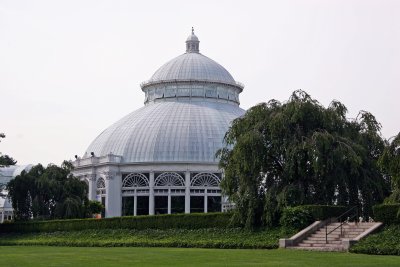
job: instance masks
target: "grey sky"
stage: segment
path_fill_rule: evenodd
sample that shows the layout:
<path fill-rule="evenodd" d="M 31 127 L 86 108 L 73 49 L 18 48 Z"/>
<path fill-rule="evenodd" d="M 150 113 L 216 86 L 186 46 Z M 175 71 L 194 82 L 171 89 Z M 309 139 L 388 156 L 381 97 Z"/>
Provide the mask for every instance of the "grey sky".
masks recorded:
<path fill-rule="evenodd" d="M 335 0 L 295 1 L 126 1 L 119 0 L 94 1 L 32 1 L 0 0 L 0 131 L 8 136 L 0 144 L 0 151 L 16 158 L 20 164 L 31 163 L 61 163 L 63 159 L 72 159 L 75 154 L 82 155 L 93 139 L 103 130 L 118 119 L 143 105 L 144 95 L 138 85 L 149 78 L 165 62 L 183 53 L 185 49 L 184 42 L 193 25 L 200 40 L 200 52 L 220 63 L 239 81 L 246 85 L 241 97 L 241 107 L 246 109 L 258 103 L 271 99 L 286 100 L 295 89 L 303 89 L 326 106 L 334 98 L 345 104 L 349 110 L 349 117 L 355 117 L 360 109 L 372 112 L 383 125 L 382 135 L 388 138 L 399 132 L 400 66 L 400 1 Z"/>

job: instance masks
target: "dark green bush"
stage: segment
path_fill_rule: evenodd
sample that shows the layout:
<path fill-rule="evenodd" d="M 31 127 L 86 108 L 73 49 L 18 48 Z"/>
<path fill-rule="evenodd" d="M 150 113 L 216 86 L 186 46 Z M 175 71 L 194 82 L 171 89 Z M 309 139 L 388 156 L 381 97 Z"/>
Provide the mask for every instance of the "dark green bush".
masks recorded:
<path fill-rule="evenodd" d="M 394 225 L 387 226 L 381 231 L 366 237 L 360 240 L 357 244 L 350 248 L 350 251 L 356 253 L 368 254 L 385 255 L 400 255 L 400 225 Z"/>
<path fill-rule="evenodd" d="M 302 206 L 297 206 L 299 207 L 288 207 L 283 210 L 282 215 L 280 219 L 280 224 L 286 228 L 292 228 L 297 230 L 302 229 L 306 227 L 311 224 L 314 220 L 312 214 L 307 209 Z"/>
<path fill-rule="evenodd" d="M 280 220 L 281 225 L 287 228 L 291 228 L 299 230 L 305 228 L 313 222 L 317 220 L 325 220 L 331 218 L 337 217 L 345 212 L 350 208 L 343 206 L 339 206 L 317 205 L 305 205 L 301 206 L 293 207 L 288 207 L 283 210 Z"/>
<path fill-rule="evenodd" d="M 400 223 L 400 204 L 380 204 L 382 205 L 377 205 L 373 206 L 373 208 L 374 220 L 382 222 L 386 224 L 393 224 Z"/>
<path fill-rule="evenodd" d="M 61 220 L 46 221 L 24 222 L 0 225 L 0 233 L 15 232 L 44 232 L 67 231 L 75 231 L 91 229 L 135 229 L 139 230 L 148 229 L 190 229 L 213 228 L 225 228 L 234 227 L 231 223 L 231 213 L 196 213 L 194 214 L 182 214 L 146 216 L 105 218 L 106 219 L 83 219 Z"/>
<path fill-rule="evenodd" d="M 325 220 L 331 218 L 337 217 L 346 212 L 349 208 L 349 207 L 342 206 L 324 205 L 302 205 L 304 206 L 300 206 L 310 212 L 314 220 Z"/>

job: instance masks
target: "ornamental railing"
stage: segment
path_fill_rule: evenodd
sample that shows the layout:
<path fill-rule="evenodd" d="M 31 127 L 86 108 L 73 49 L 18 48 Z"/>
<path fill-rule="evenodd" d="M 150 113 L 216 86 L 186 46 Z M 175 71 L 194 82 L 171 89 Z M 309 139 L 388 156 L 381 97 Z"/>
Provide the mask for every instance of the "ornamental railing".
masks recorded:
<path fill-rule="evenodd" d="M 239 88 L 242 89 L 245 87 L 243 83 L 235 81 L 236 82 L 228 82 L 215 80 L 199 79 L 170 79 L 168 80 L 148 80 L 141 83 L 140 86 L 142 89 L 147 86 L 152 85 L 166 83 L 198 83 L 196 82 L 205 83 L 212 83 L 224 85 L 234 86 Z"/>

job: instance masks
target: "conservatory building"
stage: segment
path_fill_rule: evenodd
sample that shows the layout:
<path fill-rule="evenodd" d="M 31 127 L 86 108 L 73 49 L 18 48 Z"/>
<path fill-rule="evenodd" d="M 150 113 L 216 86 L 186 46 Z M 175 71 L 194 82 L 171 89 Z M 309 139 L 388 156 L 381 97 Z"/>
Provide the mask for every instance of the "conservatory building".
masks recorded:
<path fill-rule="evenodd" d="M 7 184 L 14 178 L 22 173 L 22 171 L 29 172 L 33 165 L 29 164 L 30 165 L 13 165 L 6 167 L 1 167 L 0 170 L 0 223 L 8 221 L 12 221 L 14 218 L 14 213 L 11 201 L 8 197 L 8 192 L 6 188 Z"/>
<path fill-rule="evenodd" d="M 215 155 L 218 149 L 223 148 L 223 137 L 234 119 L 244 114 L 244 110 L 239 107 L 239 95 L 245 87 L 234 80 L 230 73 L 216 62 L 200 53 L 199 48 L 199 40 L 193 31 L 186 40 L 186 52 L 161 66 L 148 81 L 142 83 L 141 88 L 145 96 L 143 107 L 127 115 L 106 129 L 91 143 L 82 157 L 76 157 L 74 175 L 87 182 L 89 187 L 89 199 L 101 201 L 105 207 L 103 216 L 108 217 L 133 215 L 208 212 L 222 211 L 230 205 L 225 197 L 221 195 L 220 182 L 223 177 L 223 172 L 218 166 L 218 160 Z"/>

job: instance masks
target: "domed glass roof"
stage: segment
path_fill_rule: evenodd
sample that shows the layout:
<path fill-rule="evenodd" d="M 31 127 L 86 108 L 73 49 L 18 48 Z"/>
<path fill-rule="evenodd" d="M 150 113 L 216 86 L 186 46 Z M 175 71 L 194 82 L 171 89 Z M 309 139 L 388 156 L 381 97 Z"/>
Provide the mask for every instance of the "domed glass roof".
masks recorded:
<path fill-rule="evenodd" d="M 181 80 L 186 80 L 218 82 L 230 84 L 235 84 L 235 81 L 229 72 L 223 67 L 219 64 L 213 60 L 199 53 L 186 53 L 171 60 L 165 64 L 156 71 L 148 82 L 153 82 Z"/>
<path fill-rule="evenodd" d="M 232 104 L 211 102 L 188 102 L 165 102 L 153 103 L 133 112 L 111 126 L 99 135 L 88 148 L 84 157 L 89 157 L 92 151 L 97 157 L 111 154 L 123 156 L 123 162 L 217 162 L 215 155 L 216 151 L 223 146 L 223 138 L 232 120 L 244 114 L 244 110 Z"/>
<path fill-rule="evenodd" d="M 199 53 L 199 39 L 194 33 L 193 27 L 192 32 L 188 37 L 186 41 L 186 53 L 179 56 L 173 59 L 161 66 L 145 84 L 172 81 L 205 81 L 223 83 L 234 85 L 238 85 L 237 84 L 231 74 L 222 66 L 213 60 Z"/>
<path fill-rule="evenodd" d="M 123 118 L 102 132 L 91 144 L 83 157 L 90 157 L 92 151 L 97 158 L 111 154 L 122 156 L 122 162 L 129 163 L 155 163 L 159 162 L 202 163 L 217 163 L 215 156 L 216 151 L 223 147 L 223 139 L 232 121 L 236 118 L 244 114 L 244 110 L 239 107 L 238 96 L 244 87 L 236 82 L 226 69 L 214 61 L 199 53 L 199 42 L 192 29 L 192 33 L 186 41 L 186 53 L 168 62 L 159 69 L 146 84 L 142 84 L 142 89 L 148 97 L 152 96 L 151 101 L 145 101 L 146 105 Z"/>

